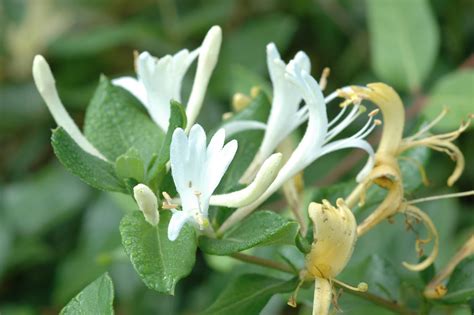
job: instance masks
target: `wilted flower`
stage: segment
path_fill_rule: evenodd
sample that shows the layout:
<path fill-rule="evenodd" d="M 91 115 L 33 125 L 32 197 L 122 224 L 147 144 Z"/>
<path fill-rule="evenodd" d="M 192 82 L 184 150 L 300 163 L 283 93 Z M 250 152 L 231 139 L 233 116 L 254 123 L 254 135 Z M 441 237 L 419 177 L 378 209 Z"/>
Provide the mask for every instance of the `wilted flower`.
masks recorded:
<path fill-rule="evenodd" d="M 418 239 L 416 243 L 417 251 L 421 253 L 421 246 L 434 239 L 434 246 L 432 251 L 425 260 L 417 264 L 402 263 L 406 268 L 416 271 L 422 270 L 429 266 L 437 256 L 438 248 L 438 234 L 436 228 L 427 214 L 404 200 L 403 179 L 398 162 L 399 155 L 409 149 L 420 146 L 424 146 L 448 154 L 457 164 L 455 170 L 448 180 L 448 185 L 451 186 L 460 176 L 464 167 L 464 158 L 462 153 L 452 142 L 469 126 L 471 117 L 466 123 L 462 123 L 459 129 L 453 132 L 439 135 L 427 135 L 428 131 L 446 115 L 444 111 L 439 117 L 412 136 L 402 140 L 405 117 L 403 104 L 397 93 L 390 87 L 381 83 L 374 83 L 364 87 L 352 87 L 353 91 L 361 98 L 370 100 L 381 109 L 384 120 L 384 126 L 381 140 L 375 156 L 375 165 L 370 173 L 354 190 L 346 200 L 348 206 L 353 206 L 359 201 L 363 203 L 365 192 L 374 183 L 388 190 L 387 194 L 383 202 L 358 226 L 357 231 L 359 236 L 363 235 L 380 222 L 394 215 L 398 212 L 407 214 L 408 222 L 410 217 L 423 222 L 428 230 L 429 235 L 427 239 Z"/>
<path fill-rule="evenodd" d="M 368 288 L 366 283 L 360 283 L 357 288 L 345 284 L 335 279 L 335 278 L 345 267 L 351 258 L 357 238 L 357 224 L 354 216 L 352 212 L 341 198 L 336 201 L 337 207 L 332 206 L 327 200 L 323 200 L 322 204 L 313 202 L 309 205 L 308 212 L 313 224 L 313 242 L 310 253 L 306 257 L 306 264 L 305 268 L 301 274 L 302 281 L 306 281 L 314 279 L 315 283 L 313 310 L 313 314 L 323 315 L 328 314 L 332 296 L 332 283 L 334 282 L 346 288 L 356 291 L 367 291 Z M 295 307 L 295 295 L 290 300 L 289 304 Z"/>

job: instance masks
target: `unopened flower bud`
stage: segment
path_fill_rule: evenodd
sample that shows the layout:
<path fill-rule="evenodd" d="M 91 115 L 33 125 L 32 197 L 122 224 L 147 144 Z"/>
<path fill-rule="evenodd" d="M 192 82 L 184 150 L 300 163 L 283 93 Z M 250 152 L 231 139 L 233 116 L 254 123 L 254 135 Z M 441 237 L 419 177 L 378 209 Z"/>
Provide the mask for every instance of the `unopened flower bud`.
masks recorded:
<path fill-rule="evenodd" d="M 146 221 L 155 227 L 159 223 L 159 219 L 158 204 L 157 199 L 155 195 L 149 187 L 143 184 L 138 184 L 133 188 L 134 196 L 139 208 L 143 213 Z"/>

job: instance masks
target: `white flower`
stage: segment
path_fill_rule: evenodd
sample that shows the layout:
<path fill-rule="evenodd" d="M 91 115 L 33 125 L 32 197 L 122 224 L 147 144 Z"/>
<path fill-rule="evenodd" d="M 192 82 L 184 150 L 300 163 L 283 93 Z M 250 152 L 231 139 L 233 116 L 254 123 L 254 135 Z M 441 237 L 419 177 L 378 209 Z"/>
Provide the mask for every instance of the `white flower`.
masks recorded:
<path fill-rule="evenodd" d="M 63 128 L 69 135 L 83 150 L 92 155 L 104 160 L 107 160 L 85 137 L 81 132 L 78 127 L 67 112 L 59 97 L 56 87 L 54 78 L 50 68 L 44 57 L 40 55 L 36 55 L 33 62 L 33 75 L 34 81 L 39 92 L 46 104 L 57 125 Z"/>
<path fill-rule="evenodd" d="M 140 211 L 142 211 L 144 215 L 146 221 L 150 223 L 151 225 L 156 226 L 159 222 L 158 202 L 156 196 L 151 189 L 147 186 L 143 184 L 139 184 L 133 187 L 133 194 L 136 201 L 139 207 Z"/>
<path fill-rule="evenodd" d="M 178 237 L 181 229 L 186 222 L 190 222 L 202 230 L 209 224 L 208 219 L 208 215 L 209 199 L 218 185 L 235 155 L 238 145 L 235 139 L 224 145 L 225 133 L 223 129 L 220 130 L 212 137 L 206 149 L 206 136 L 202 127 L 196 124 L 191 129 L 188 138 L 183 129 L 179 128 L 174 131 L 170 149 L 170 158 L 172 175 L 178 193 L 180 197 L 182 210 L 172 209 L 173 213 L 168 229 L 168 238 L 173 241 Z"/>
<path fill-rule="evenodd" d="M 302 51 L 298 52 L 292 60 L 287 64 L 282 60 L 274 43 L 267 44 L 267 64 L 273 87 L 273 97 L 271 111 L 267 123 L 265 134 L 260 147 L 251 165 L 242 177 L 241 182 L 246 183 L 250 182 L 263 161 L 270 156 L 282 140 L 284 139 L 305 120 L 305 112 L 304 108 L 300 110 L 299 106 L 302 99 L 301 93 L 295 89 L 294 84 L 284 76 L 286 72 L 294 63 L 309 73 L 311 66 L 308 56 Z"/>
<path fill-rule="evenodd" d="M 302 139 L 288 160 L 281 169 L 273 182 L 267 190 L 257 200 L 250 204 L 235 211 L 221 227 L 219 233 L 223 232 L 236 222 L 240 221 L 254 210 L 270 196 L 280 188 L 283 184 L 320 157 L 334 151 L 347 148 L 359 148 L 365 150 L 369 155 L 369 160 L 356 178 L 359 182 L 369 173 L 373 166 L 374 162 L 374 151 L 368 142 L 363 140 L 373 129 L 378 122 L 373 120 L 373 114 L 369 114 L 370 118 L 361 130 L 352 136 L 331 142 L 332 139 L 336 136 L 358 117 L 361 112 L 361 108 L 359 104 L 354 104 L 353 108 L 347 116 L 339 122 L 346 110 L 345 106 L 339 115 L 330 122 L 328 122 L 326 107 L 326 102 L 319 86 L 315 79 L 306 71 L 294 63 L 286 70 L 285 75 L 293 84 L 295 90 L 300 92 L 308 111 L 308 125 L 305 133 Z"/>
<path fill-rule="evenodd" d="M 184 49 L 173 55 L 167 55 L 161 58 L 152 57 L 148 52 L 141 53 L 136 60 L 136 65 L 137 79 L 130 77 L 123 77 L 113 80 L 113 83 L 126 89 L 137 97 L 147 109 L 150 115 L 157 125 L 166 131 L 168 127 L 170 112 L 170 100 L 176 100 L 181 102 L 181 87 L 183 79 L 189 67 L 199 54 L 197 69 L 191 93 L 188 102 L 186 110 L 188 121 L 188 126 L 192 126 L 200 111 L 210 77 L 216 65 L 222 39 L 222 32 L 219 26 L 213 26 L 208 32 L 201 46 L 195 50 L 191 51 Z"/>

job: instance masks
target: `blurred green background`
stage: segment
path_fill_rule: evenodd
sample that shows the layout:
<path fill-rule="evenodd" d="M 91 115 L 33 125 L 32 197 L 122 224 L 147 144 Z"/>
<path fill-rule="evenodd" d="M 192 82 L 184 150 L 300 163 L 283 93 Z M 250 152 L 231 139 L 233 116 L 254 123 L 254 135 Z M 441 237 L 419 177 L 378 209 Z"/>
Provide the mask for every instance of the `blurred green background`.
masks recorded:
<path fill-rule="evenodd" d="M 252 1 L 248 0 L 133 0 L 0 0 L 0 314 L 54 314 L 88 283 L 107 270 L 111 273 L 116 290 L 116 311 L 120 314 L 193 314 L 209 305 L 231 277 L 240 272 L 259 269 L 235 264 L 233 272 L 227 272 L 230 262 L 224 259 L 209 259 L 199 254 L 193 273 L 178 285 L 176 297 L 164 296 L 146 289 L 121 251 L 118 224 L 124 212 L 135 207 L 129 197 L 95 191 L 64 170 L 54 156 L 49 141 L 50 131 L 55 125 L 32 82 L 31 65 L 34 54 L 43 54 L 51 64 L 63 102 L 79 125 L 101 74 L 112 78 L 133 72 L 133 50 L 146 50 L 157 56 L 197 47 L 210 26 L 217 24 L 223 28 L 223 47 L 199 120 L 205 127 L 213 127 L 230 108 L 231 97 L 236 92 L 248 93 L 255 84 L 271 92 L 267 76 L 265 53 L 265 45 L 273 40 L 287 61 L 299 50 L 305 50 L 312 62 L 312 73 L 317 79 L 325 66 L 332 68 L 327 91 L 346 85 L 382 81 L 395 86 L 406 103 L 409 129 L 426 118 L 434 118 L 445 104 L 451 107 L 451 113 L 440 126 L 441 131 L 457 128 L 462 118 L 474 111 L 474 2 L 470 0 L 399 1 L 381 0 L 360 1 L 302 0 L 289 1 L 273 0 Z M 423 205 L 440 229 L 441 252 L 436 264 L 441 266 L 473 229 L 474 220 L 472 198 Z M 414 276 L 401 269 L 400 263 L 408 253 L 413 257 L 413 236 L 407 235 L 402 224 L 387 227 L 385 222 L 370 239 L 361 239 L 351 264 L 356 265 L 375 253 L 392 262 L 391 270 L 409 283 Z M 457 141 L 466 156 L 466 170 L 458 183 L 448 191 L 444 184 L 454 165 L 447 157 L 437 153 L 432 154 L 426 166 L 431 186 L 417 191 L 414 196 L 472 189 L 474 181 L 474 135 L 471 129 Z M 354 166 L 362 164 L 352 152 L 339 152 L 315 163 L 305 174 L 306 186 L 312 190 L 354 177 Z M 356 298 L 344 295 L 339 302 L 347 314 L 384 314 L 382 310 Z M 285 307 L 284 298 L 273 298 L 265 310 L 266 314 L 306 314 L 311 308 L 303 305 L 295 310 Z M 184 101 L 192 83 L 192 75 L 188 75 L 184 85 Z M 444 305 L 433 310 L 433 314 L 446 312 Z M 468 308 L 460 307 L 457 314 L 469 314 Z M 398 298 L 401 294 L 397 283 L 392 285 Z"/>

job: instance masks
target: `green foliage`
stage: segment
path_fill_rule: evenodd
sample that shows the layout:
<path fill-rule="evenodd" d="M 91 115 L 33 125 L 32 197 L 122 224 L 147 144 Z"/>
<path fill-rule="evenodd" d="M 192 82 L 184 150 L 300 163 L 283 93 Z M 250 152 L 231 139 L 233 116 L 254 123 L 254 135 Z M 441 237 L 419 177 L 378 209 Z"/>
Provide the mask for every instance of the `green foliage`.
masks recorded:
<path fill-rule="evenodd" d="M 89 196 L 90 190 L 78 180 L 60 168 L 55 165 L 51 165 L 27 179 L 6 186 L 3 191 L 3 207 L 2 212 L 6 221 L 10 227 L 14 227 L 17 233 L 23 235 L 37 235 L 43 233 L 56 224 L 63 222 L 74 215 L 83 205 Z"/>
<path fill-rule="evenodd" d="M 286 298 L 271 298 L 274 294 L 292 292 L 299 279 L 281 280 L 282 271 L 239 262 L 228 256 L 243 250 L 262 259 L 284 261 L 297 271 L 302 268 L 312 241 L 312 225 L 305 238 L 298 234 L 298 223 L 285 219 L 287 208 L 277 212 L 257 211 L 217 239 L 196 235 L 195 229 L 186 224 L 178 241 L 170 242 L 166 234 L 170 211 L 161 211 L 161 222 L 156 229 L 146 222 L 130 194 L 134 184 L 145 182 L 159 198 L 161 190 L 176 196 L 173 180 L 166 166 L 169 159 L 169 146 L 174 128 L 187 126 L 184 107 L 171 101 L 170 127 L 166 134 L 154 124 L 143 105 L 128 92 L 102 78 L 90 102 L 100 72 L 114 78 L 126 74 L 135 76 L 132 51 L 147 51 L 160 58 L 184 48 L 196 49 L 211 25 L 222 25 L 223 37 L 219 61 L 209 85 L 199 122 L 208 131 L 222 123 L 222 114 L 229 111 L 232 93 L 247 93 L 256 85 L 262 92 L 246 108 L 223 123 L 239 120 L 267 121 L 272 90 L 266 65 L 265 45 L 273 41 L 286 62 L 302 49 L 311 59 L 313 75 L 317 80 L 324 66 L 332 68 L 325 95 L 343 86 L 379 81 L 394 85 L 406 105 L 408 128 L 417 124 L 415 115 L 421 100 L 426 100 L 422 112 L 430 121 L 447 105 L 451 111 L 435 128 L 454 130 L 472 110 L 474 78 L 470 68 L 471 5 L 461 1 L 398 0 L 394 1 L 366 0 L 365 6 L 349 1 L 182 1 L 135 1 L 89 0 L 69 1 L 3 0 L 0 11 L 0 286 L 1 314 L 32 314 L 53 312 L 83 290 L 62 313 L 112 314 L 112 294 L 115 289 L 115 307 L 122 314 L 190 314 L 207 308 L 204 314 L 287 314 Z M 350 262 L 338 279 L 354 285 L 362 281 L 369 283 L 369 293 L 412 312 L 423 314 L 472 314 L 472 256 L 460 264 L 447 282 L 448 294 L 436 302 L 422 298 L 422 289 L 437 274 L 434 266 L 418 274 L 403 269 L 401 261 L 416 262 L 415 239 L 426 234 L 423 224 L 415 224 L 413 231 L 405 231 L 404 215 L 396 215 L 390 222 L 386 220 L 358 240 Z M 73 120 L 83 126 L 86 137 L 108 158 L 107 162 L 83 151 L 61 127 L 52 131 L 53 150 L 65 168 L 94 188 L 122 193 L 94 193 L 79 181 L 50 163 L 56 158 L 51 153 L 47 130 L 55 126 L 31 79 L 31 59 L 37 53 L 44 54 L 54 72 L 60 96 Z M 452 191 L 445 191 L 445 181 L 453 165 L 424 147 L 406 151 L 399 161 L 407 200 L 440 193 L 462 191 L 472 187 L 473 174 L 469 166 Z M 437 270 L 449 260 L 460 239 L 471 232 L 470 199 L 425 202 L 419 207 L 431 217 L 438 230 L 440 249 L 436 262 Z M 305 169 L 304 205 L 325 198 L 334 203 L 337 198 L 347 196 L 355 186 L 354 171 L 340 173 L 346 152 L 337 152 Z M 264 132 L 255 129 L 230 136 L 239 142 L 238 152 L 218 190 L 218 194 L 242 188 L 238 181 L 257 151 Z M 360 295 L 352 295 L 345 291 L 337 302 L 342 311 L 350 315 L 396 314 Z M 353 208 L 359 223 L 385 196 L 387 191 L 375 185 L 367 192 L 365 206 Z M 309 282 L 301 287 L 297 312 L 308 315 L 313 301 L 313 285 Z M 473 129 L 458 139 L 468 166 L 472 159 Z M 343 180 L 316 190 L 311 185 L 326 174 L 337 174 Z M 233 209 L 210 207 L 212 225 L 218 226 Z M 182 99 L 187 101 L 196 67 L 192 65 L 182 84 Z M 431 182 L 427 189 L 422 186 L 420 167 L 424 167 Z M 350 135 L 361 127 L 356 122 L 343 132 Z M 58 23 L 52 18 L 58 11 L 67 23 Z M 330 118 L 338 107 L 335 101 L 328 109 Z M 304 129 L 303 125 L 292 136 L 296 141 Z M 193 270 L 182 286 L 175 285 Z M 51 15 L 50 4 L 59 9 Z M 73 20 L 79 11 L 80 21 Z M 428 254 L 431 244 L 423 248 Z"/>
<path fill-rule="evenodd" d="M 291 292 L 296 286 L 299 280 L 297 278 L 286 281 L 257 274 L 247 274 L 241 276 L 233 281 L 222 293 L 212 305 L 202 313 L 203 315 L 236 314 L 248 314 L 246 315 L 258 314 L 272 296 L 278 293 L 284 293 Z"/>
<path fill-rule="evenodd" d="M 372 58 L 372 66 L 378 77 L 387 83 L 392 84 L 399 89 L 410 91 L 419 90 L 430 72 L 438 53 L 439 41 L 438 28 L 427 0 L 420 0 L 416 1 L 406 0 L 389 1 L 367 0 L 368 18 L 368 25 L 371 38 L 370 43 Z"/>
<path fill-rule="evenodd" d="M 72 173 L 80 178 L 86 183 L 95 188 L 106 191 L 110 191 L 125 192 L 124 184 L 117 178 L 113 164 L 96 157 L 86 152 L 69 136 L 65 130 L 59 127 L 53 131 L 51 142 L 56 155 L 63 165 Z"/>
<path fill-rule="evenodd" d="M 146 285 L 150 288 L 163 293 L 174 294 L 176 284 L 181 279 L 189 274 L 194 266 L 197 241 L 194 229 L 190 225 L 185 225 L 181 231 L 178 238 L 174 241 L 169 241 L 167 233 L 167 229 L 171 216 L 170 211 L 164 211 L 160 213 L 160 223 L 155 227 L 146 222 L 142 213 L 138 211 L 133 211 L 125 216 L 120 223 L 120 229 L 123 245 L 135 269 Z"/>
<path fill-rule="evenodd" d="M 166 174 L 166 165 L 169 160 L 170 154 L 170 146 L 173 134 L 176 128 L 186 128 L 187 120 L 186 112 L 181 104 L 177 102 L 172 100 L 170 104 L 170 116 L 168 130 L 157 157 L 150 168 L 148 176 L 150 182 L 155 189 L 160 185 L 164 178 Z"/>
<path fill-rule="evenodd" d="M 238 183 L 238 181 L 253 159 L 258 149 L 263 137 L 263 132 L 260 130 L 247 130 L 231 136 L 238 142 L 238 150 L 233 160 L 219 186 L 218 191 L 222 193 L 231 191 Z M 223 124 L 243 120 L 253 120 L 263 122 L 265 122 L 268 116 L 270 108 L 270 103 L 267 95 L 261 92 L 251 102 L 247 107 L 224 122 Z"/>
<path fill-rule="evenodd" d="M 101 314 L 105 315 L 110 314 L 114 314 L 113 309 L 113 300 L 114 294 L 112 281 L 108 274 L 105 274 L 90 284 L 85 288 L 76 296 L 61 310 L 60 314 L 62 315 L 91 314 Z"/>
<path fill-rule="evenodd" d="M 153 154 L 159 150 L 164 136 L 163 132 L 147 115 L 144 111 L 144 106 L 133 96 L 127 91 L 120 87 L 114 86 L 107 78 L 102 77 L 98 87 L 87 109 L 84 128 L 84 133 L 89 140 L 104 156 L 113 161 L 133 147 L 137 150 L 145 162 L 149 162 Z"/>
<path fill-rule="evenodd" d="M 132 147 L 124 154 L 118 157 L 115 163 L 115 171 L 118 176 L 123 179 L 132 178 L 140 182 L 144 181 L 145 173 L 145 167 L 144 163 L 141 158 L 140 155 L 136 149 Z"/>
<path fill-rule="evenodd" d="M 453 303 L 457 304 L 462 303 L 466 303 L 474 298 L 474 255 L 467 258 L 458 265 L 453 272 L 447 284 L 447 294 L 443 297 L 442 301 L 448 303 Z"/>
<path fill-rule="evenodd" d="M 473 114 L 474 102 L 474 70 L 459 70 L 443 77 L 437 81 L 429 96 L 428 101 L 422 112 L 431 120 L 438 116 L 445 107 L 449 109 L 449 111 L 445 118 L 438 123 L 435 127 L 445 130 L 454 130 L 458 128 L 461 122 L 466 119 L 469 114 Z"/>
<path fill-rule="evenodd" d="M 257 246 L 262 246 L 282 244 L 287 244 L 294 245 L 296 235 L 299 229 L 299 225 L 295 222 L 282 217 L 274 212 L 268 211 L 259 211 L 254 213 L 245 219 L 239 224 L 225 233 L 221 239 L 210 238 L 205 236 L 200 238 L 199 242 L 199 246 L 205 253 L 216 255 L 227 255 L 245 250 Z"/>

